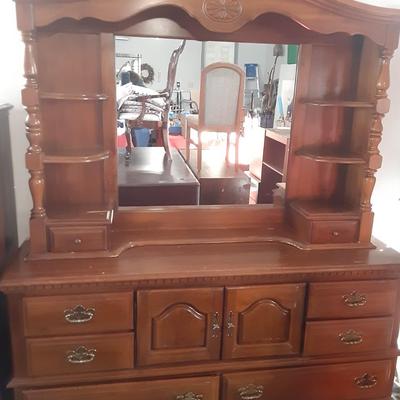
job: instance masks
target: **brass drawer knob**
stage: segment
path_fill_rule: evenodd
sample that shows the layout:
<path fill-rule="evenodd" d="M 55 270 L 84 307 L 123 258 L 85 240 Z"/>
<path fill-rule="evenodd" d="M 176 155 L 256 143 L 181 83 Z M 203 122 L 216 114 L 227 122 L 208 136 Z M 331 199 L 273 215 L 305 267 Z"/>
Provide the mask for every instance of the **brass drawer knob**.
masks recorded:
<path fill-rule="evenodd" d="M 184 394 L 176 396 L 176 400 L 201 400 L 203 399 L 203 395 L 201 394 L 196 394 L 192 392 L 189 392 Z"/>
<path fill-rule="evenodd" d="M 250 384 L 243 387 L 240 387 L 238 390 L 241 400 L 256 400 L 262 398 L 264 393 L 264 386 L 260 385 L 259 385 Z"/>
<path fill-rule="evenodd" d="M 346 345 L 355 345 L 360 344 L 363 342 L 363 338 L 361 334 L 351 329 L 347 331 L 339 334 L 339 338 L 342 343 Z"/>
<path fill-rule="evenodd" d="M 78 238 L 77 237 L 74 241 L 74 244 L 77 245 L 81 245 L 82 243 L 82 239 Z"/>
<path fill-rule="evenodd" d="M 86 308 L 82 305 L 78 305 L 73 308 L 64 310 L 64 317 L 67 322 L 74 324 L 79 324 L 88 322 L 92 320 L 95 314 L 95 308 Z"/>
<path fill-rule="evenodd" d="M 349 294 L 344 295 L 343 298 L 344 303 L 349 307 L 358 307 L 365 306 L 367 302 L 367 296 L 356 291 L 354 291 Z"/>
<path fill-rule="evenodd" d="M 341 234 L 337 231 L 333 231 L 332 234 L 333 237 L 339 237 L 340 235 Z"/>
<path fill-rule="evenodd" d="M 91 362 L 95 359 L 96 355 L 96 349 L 88 349 L 88 348 L 84 346 L 80 346 L 74 350 L 72 350 L 66 353 L 66 358 L 69 363 L 76 364 L 90 363 Z"/>
<path fill-rule="evenodd" d="M 376 376 L 370 375 L 367 373 L 366 373 L 360 377 L 358 377 L 354 379 L 354 383 L 361 389 L 368 389 L 372 388 L 376 386 L 378 382 L 378 380 Z"/>

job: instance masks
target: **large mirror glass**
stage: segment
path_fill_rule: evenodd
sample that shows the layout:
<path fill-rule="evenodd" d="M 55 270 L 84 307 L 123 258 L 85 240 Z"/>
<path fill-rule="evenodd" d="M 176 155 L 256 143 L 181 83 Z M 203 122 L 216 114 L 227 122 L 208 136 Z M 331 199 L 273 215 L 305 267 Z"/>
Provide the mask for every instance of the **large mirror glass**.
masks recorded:
<path fill-rule="evenodd" d="M 296 72 L 297 46 L 247 43 L 185 41 L 174 39 L 115 36 L 116 93 L 118 114 L 117 127 L 119 205 L 124 206 L 206 205 L 234 204 L 280 204 L 284 201 L 285 183 Z"/>

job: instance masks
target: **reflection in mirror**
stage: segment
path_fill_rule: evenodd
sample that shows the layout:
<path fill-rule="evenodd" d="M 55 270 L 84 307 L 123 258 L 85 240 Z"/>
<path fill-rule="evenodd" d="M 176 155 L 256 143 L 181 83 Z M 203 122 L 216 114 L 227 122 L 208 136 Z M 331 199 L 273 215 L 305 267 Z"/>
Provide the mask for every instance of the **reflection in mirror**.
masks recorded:
<path fill-rule="evenodd" d="M 284 200 L 286 171 L 296 74 L 297 46 L 248 43 L 214 42 L 116 36 L 116 71 L 117 123 L 119 204 L 123 206 L 253 204 L 282 204 Z"/>

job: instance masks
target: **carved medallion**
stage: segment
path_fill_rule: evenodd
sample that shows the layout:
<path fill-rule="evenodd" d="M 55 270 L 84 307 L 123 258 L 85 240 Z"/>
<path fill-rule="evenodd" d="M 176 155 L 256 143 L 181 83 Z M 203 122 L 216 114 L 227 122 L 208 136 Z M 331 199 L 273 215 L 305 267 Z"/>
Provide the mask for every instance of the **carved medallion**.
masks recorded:
<path fill-rule="evenodd" d="M 231 22 L 236 20 L 242 15 L 243 9 L 241 2 L 238 0 L 204 0 L 203 5 L 203 11 L 206 16 L 212 20 L 218 22 Z"/>

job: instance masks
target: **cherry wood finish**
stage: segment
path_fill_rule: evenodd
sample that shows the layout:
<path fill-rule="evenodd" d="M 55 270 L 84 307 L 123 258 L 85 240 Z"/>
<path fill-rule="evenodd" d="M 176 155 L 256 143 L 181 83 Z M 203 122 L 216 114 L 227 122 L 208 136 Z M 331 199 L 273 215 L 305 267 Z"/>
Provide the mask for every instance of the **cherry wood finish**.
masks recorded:
<path fill-rule="evenodd" d="M 300 353 L 301 333 L 305 288 L 303 284 L 277 285 L 251 287 L 227 288 L 225 307 L 225 317 L 223 351 L 223 358 L 228 359 L 272 356 L 290 354 L 296 354 Z"/>
<path fill-rule="evenodd" d="M 217 288 L 211 289 L 205 288 L 203 289 L 185 289 L 142 291 L 137 292 L 138 322 L 138 365 L 152 365 L 164 363 L 189 362 L 204 360 L 219 360 L 222 317 L 222 310 L 223 294 L 222 289 Z"/>
<path fill-rule="evenodd" d="M 48 338 L 43 338 L 27 339 L 26 350 L 27 348 L 28 372 L 29 376 L 44 376 L 59 375 L 73 373 L 84 373 L 88 372 L 130 369 L 134 367 L 134 360 L 133 335 L 129 333 L 120 333 L 104 335 Z"/>
<path fill-rule="evenodd" d="M 138 147 L 131 150 L 131 159 L 127 162 L 124 155 L 119 154 L 118 173 L 119 206 L 154 206 L 177 205 L 195 205 L 199 204 L 199 200 L 200 184 L 196 177 L 176 149 L 171 150 L 172 160 L 169 160 L 163 148 L 159 147 Z"/>
<path fill-rule="evenodd" d="M 21 397 L 21 390 L 39 390 L 51 386 L 70 395 L 65 385 L 76 385 L 76 396 L 84 396 L 78 387 L 83 384 L 92 385 L 89 390 L 95 392 L 99 383 L 116 383 L 137 379 L 190 377 L 194 375 L 208 375 L 238 373 L 246 375 L 246 371 L 265 370 L 262 374 L 275 374 L 276 368 L 284 367 L 288 374 L 309 374 L 298 372 L 313 366 L 318 370 L 329 370 L 329 379 L 345 382 L 339 364 L 344 363 L 352 381 L 357 362 L 373 366 L 385 359 L 390 366 L 397 355 L 396 340 L 399 323 L 397 295 L 399 273 L 397 253 L 389 249 L 305 252 L 282 244 L 247 243 L 237 244 L 137 247 L 115 259 L 79 260 L 60 260 L 56 269 L 53 261 L 24 261 L 23 256 L 7 269 L 0 288 L 8 293 L 12 326 L 15 375 L 13 382 L 17 395 Z M 84 308 L 95 307 L 101 317 L 104 298 L 116 301 L 115 290 L 121 291 L 121 298 L 129 304 L 137 288 L 135 325 L 137 329 L 135 351 L 123 346 L 123 356 L 112 357 L 90 372 L 90 363 L 70 369 L 64 369 L 64 358 L 53 361 L 55 357 L 64 357 L 68 347 L 83 345 L 89 350 L 94 347 L 101 350 L 103 340 L 118 348 L 121 342 L 113 338 L 125 337 L 134 343 L 127 314 L 131 310 L 119 314 L 119 322 L 113 322 L 118 333 L 100 327 L 97 336 L 82 336 L 83 332 L 53 331 L 40 338 L 27 337 L 23 307 L 28 302 L 41 304 L 44 295 L 67 304 L 79 297 Z M 279 322 L 285 320 L 261 300 L 269 299 L 289 309 L 295 338 L 291 351 L 289 345 L 272 348 L 270 343 L 256 343 L 250 346 L 238 343 L 237 359 L 228 356 L 229 343 L 228 328 L 230 306 L 245 315 L 242 334 L 235 328 L 235 339 L 256 340 L 262 335 L 270 337 L 282 334 L 279 324 L 268 325 L 269 317 Z M 345 334 L 350 329 L 364 333 L 367 346 L 348 351 L 348 347 L 341 353 L 329 354 L 326 335 L 332 332 L 342 333 L 342 326 Z M 308 354 L 310 339 L 308 328 L 310 324 L 330 325 L 313 336 L 311 343 L 319 349 L 316 355 Z M 365 392 L 355 398 L 349 383 L 335 398 L 362 399 Z M 394 368 L 388 367 L 381 390 L 389 392 Z M 125 361 L 137 353 L 136 367 L 113 363 Z M 359 373 L 379 374 L 372 368 Z M 341 309 L 352 309 L 342 315 L 349 319 L 342 320 Z M 368 398 L 376 398 L 382 394 L 374 391 Z M 315 393 L 322 394 L 321 386 L 315 386 Z M 100 299 L 97 304 L 88 302 L 89 298 Z M 309 299 L 302 312 L 304 297 Z M 219 318 L 213 319 L 214 311 L 219 312 Z M 285 378 L 278 372 L 277 382 Z M 317 385 L 318 376 L 309 385 Z M 50 358 L 52 367 L 45 366 Z M 314 311 L 316 303 L 321 311 Z M 376 322 L 385 321 L 385 327 Z M 282 398 L 288 394 L 282 389 Z M 300 385 L 299 396 L 304 390 Z M 258 316 L 254 322 L 254 310 Z"/>
<path fill-rule="evenodd" d="M 106 245 L 89 246 L 75 251 L 73 246 L 54 247 L 48 226 L 52 224 L 54 209 L 65 210 L 57 216 L 60 226 L 70 224 L 74 219 L 76 228 L 87 228 L 87 221 L 81 213 L 73 215 L 76 209 L 86 209 L 87 214 L 99 209 L 116 211 L 118 203 L 116 172 L 114 34 L 137 34 L 144 36 L 180 37 L 201 40 L 226 40 L 289 43 L 298 42 L 301 46 L 298 63 L 298 74 L 287 176 L 287 204 L 297 200 L 316 200 L 328 202 L 334 211 L 331 219 L 326 220 L 327 230 L 342 218 L 340 210 L 344 204 L 357 210 L 358 225 L 339 237 L 317 232 L 314 236 L 306 232 L 314 218 L 307 222 L 289 207 L 281 207 L 286 217 L 278 227 L 285 235 L 269 234 L 269 240 L 293 243 L 302 248 L 369 247 L 373 220 L 371 199 L 376 173 L 382 163 L 378 148 L 382 134 L 382 120 L 390 105 L 386 94 L 390 84 L 389 61 L 398 43 L 400 12 L 359 4 L 350 0 L 284 0 L 277 5 L 274 1 L 258 2 L 235 0 L 228 5 L 220 0 L 187 1 L 176 0 L 165 3 L 159 0 L 144 4 L 122 0 L 111 5 L 104 0 L 92 0 L 84 6 L 67 0 L 57 1 L 17 0 L 18 25 L 26 45 L 25 60 L 26 87 L 23 91 L 23 101 L 28 112 L 27 135 L 30 144 L 27 153 L 27 167 L 31 175 L 30 184 L 33 200 L 31 227 L 31 258 L 115 256 L 130 247 L 130 240 L 117 229 L 107 229 L 107 221 L 99 220 L 98 225 L 105 226 Z M 282 170 L 266 167 L 270 179 L 277 180 Z M 195 233 L 184 237 L 194 244 L 199 238 Z M 230 217 L 235 219 L 238 210 L 230 209 Z M 186 220 L 190 221 L 191 211 L 187 210 Z M 174 244 L 184 244 L 176 236 Z M 270 209 L 263 210 L 268 219 Z"/>
<path fill-rule="evenodd" d="M 107 233 L 107 228 L 102 226 L 98 227 L 49 227 L 50 239 L 50 250 L 54 252 L 66 253 L 71 252 L 105 250 L 108 248 L 107 241 L 108 240 Z"/>
<path fill-rule="evenodd" d="M 351 0 L 231 0 L 153 0 L 149 2 L 110 0 L 16 0 L 18 25 L 25 44 L 25 85 L 21 99 L 27 111 L 26 132 L 29 143 L 26 156 L 33 202 L 30 224 L 32 237 L 5 271 L 0 286 L 7 295 L 13 354 L 13 386 L 18 400 L 66 400 L 147 398 L 184 400 L 233 399 L 310 400 L 387 400 L 390 394 L 398 351 L 400 255 L 389 249 L 373 250 L 370 242 L 373 220 L 371 197 L 381 159 L 379 148 L 384 114 L 389 110 L 390 59 L 399 42 L 400 11 L 363 5 Z M 116 174 L 114 33 L 166 37 L 254 42 L 300 43 L 298 71 L 287 173 L 286 200 L 284 206 L 178 207 L 117 210 L 118 199 Z M 77 322 L 64 322 L 65 316 Z"/>
<path fill-rule="evenodd" d="M 351 318 L 370 317 L 389 316 L 395 314 L 398 301 L 398 293 L 397 288 L 398 282 L 393 280 L 377 281 L 364 281 L 325 283 L 314 283 L 310 285 L 309 293 L 307 319 L 328 319 Z"/>
<path fill-rule="evenodd" d="M 393 340 L 393 329 L 394 327 L 392 318 L 368 318 L 370 319 L 321 321 L 307 322 L 305 330 L 304 351 L 304 355 L 315 355 L 348 353 L 352 352 L 375 351 L 384 350 L 390 347 Z"/>
<path fill-rule="evenodd" d="M 388 361 L 381 361 L 373 363 L 347 364 L 332 366 L 322 366 L 297 369 L 285 369 L 269 371 L 261 371 L 224 375 L 223 400 L 236 399 L 246 400 L 247 393 L 260 395 L 250 398 L 278 400 L 285 400 L 293 397 L 294 393 L 298 400 L 320 400 L 322 392 L 325 400 L 340 400 L 389 398 L 391 393 L 392 363 Z"/>
<path fill-rule="evenodd" d="M 150 398 L 156 400 L 172 399 L 183 400 L 196 400 L 201 399 L 218 400 L 219 396 L 219 379 L 216 377 L 203 377 L 195 378 L 166 380 L 147 382 L 139 382 L 99 385 L 96 387 L 91 386 L 57 389 L 31 390 L 23 391 L 22 398 L 26 400 L 108 400 L 111 396 L 117 400 L 131 400 L 133 393 L 136 400 L 147 400 Z"/>
<path fill-rule="evenodd" d="M 186 152 L 180 149 L 180 153 L 198 180 L 200 184 L 199 205 L 218 205 L 249 204 L 250 186 L 250 179 L 242 170 L 237 168 L 218 155 L 215 151 L 202 149 L 202 167 L 198 169 L 198 159 L 197 154 L 199 150 L 192 149 L 189 153 L 190 157 L 186 159 Z"/>
<path fill-rule="evenodd" d="M 26 336 L 31 337 L 57 335 L 98 333 L 122 331 L 129 331 L 133 329 L 133 294 L 130 292 L 121 293 L 65 295 L 61 296 L 53 296 L 27 297 L 23 299 L 23 308 L 24 330 Z"/>

